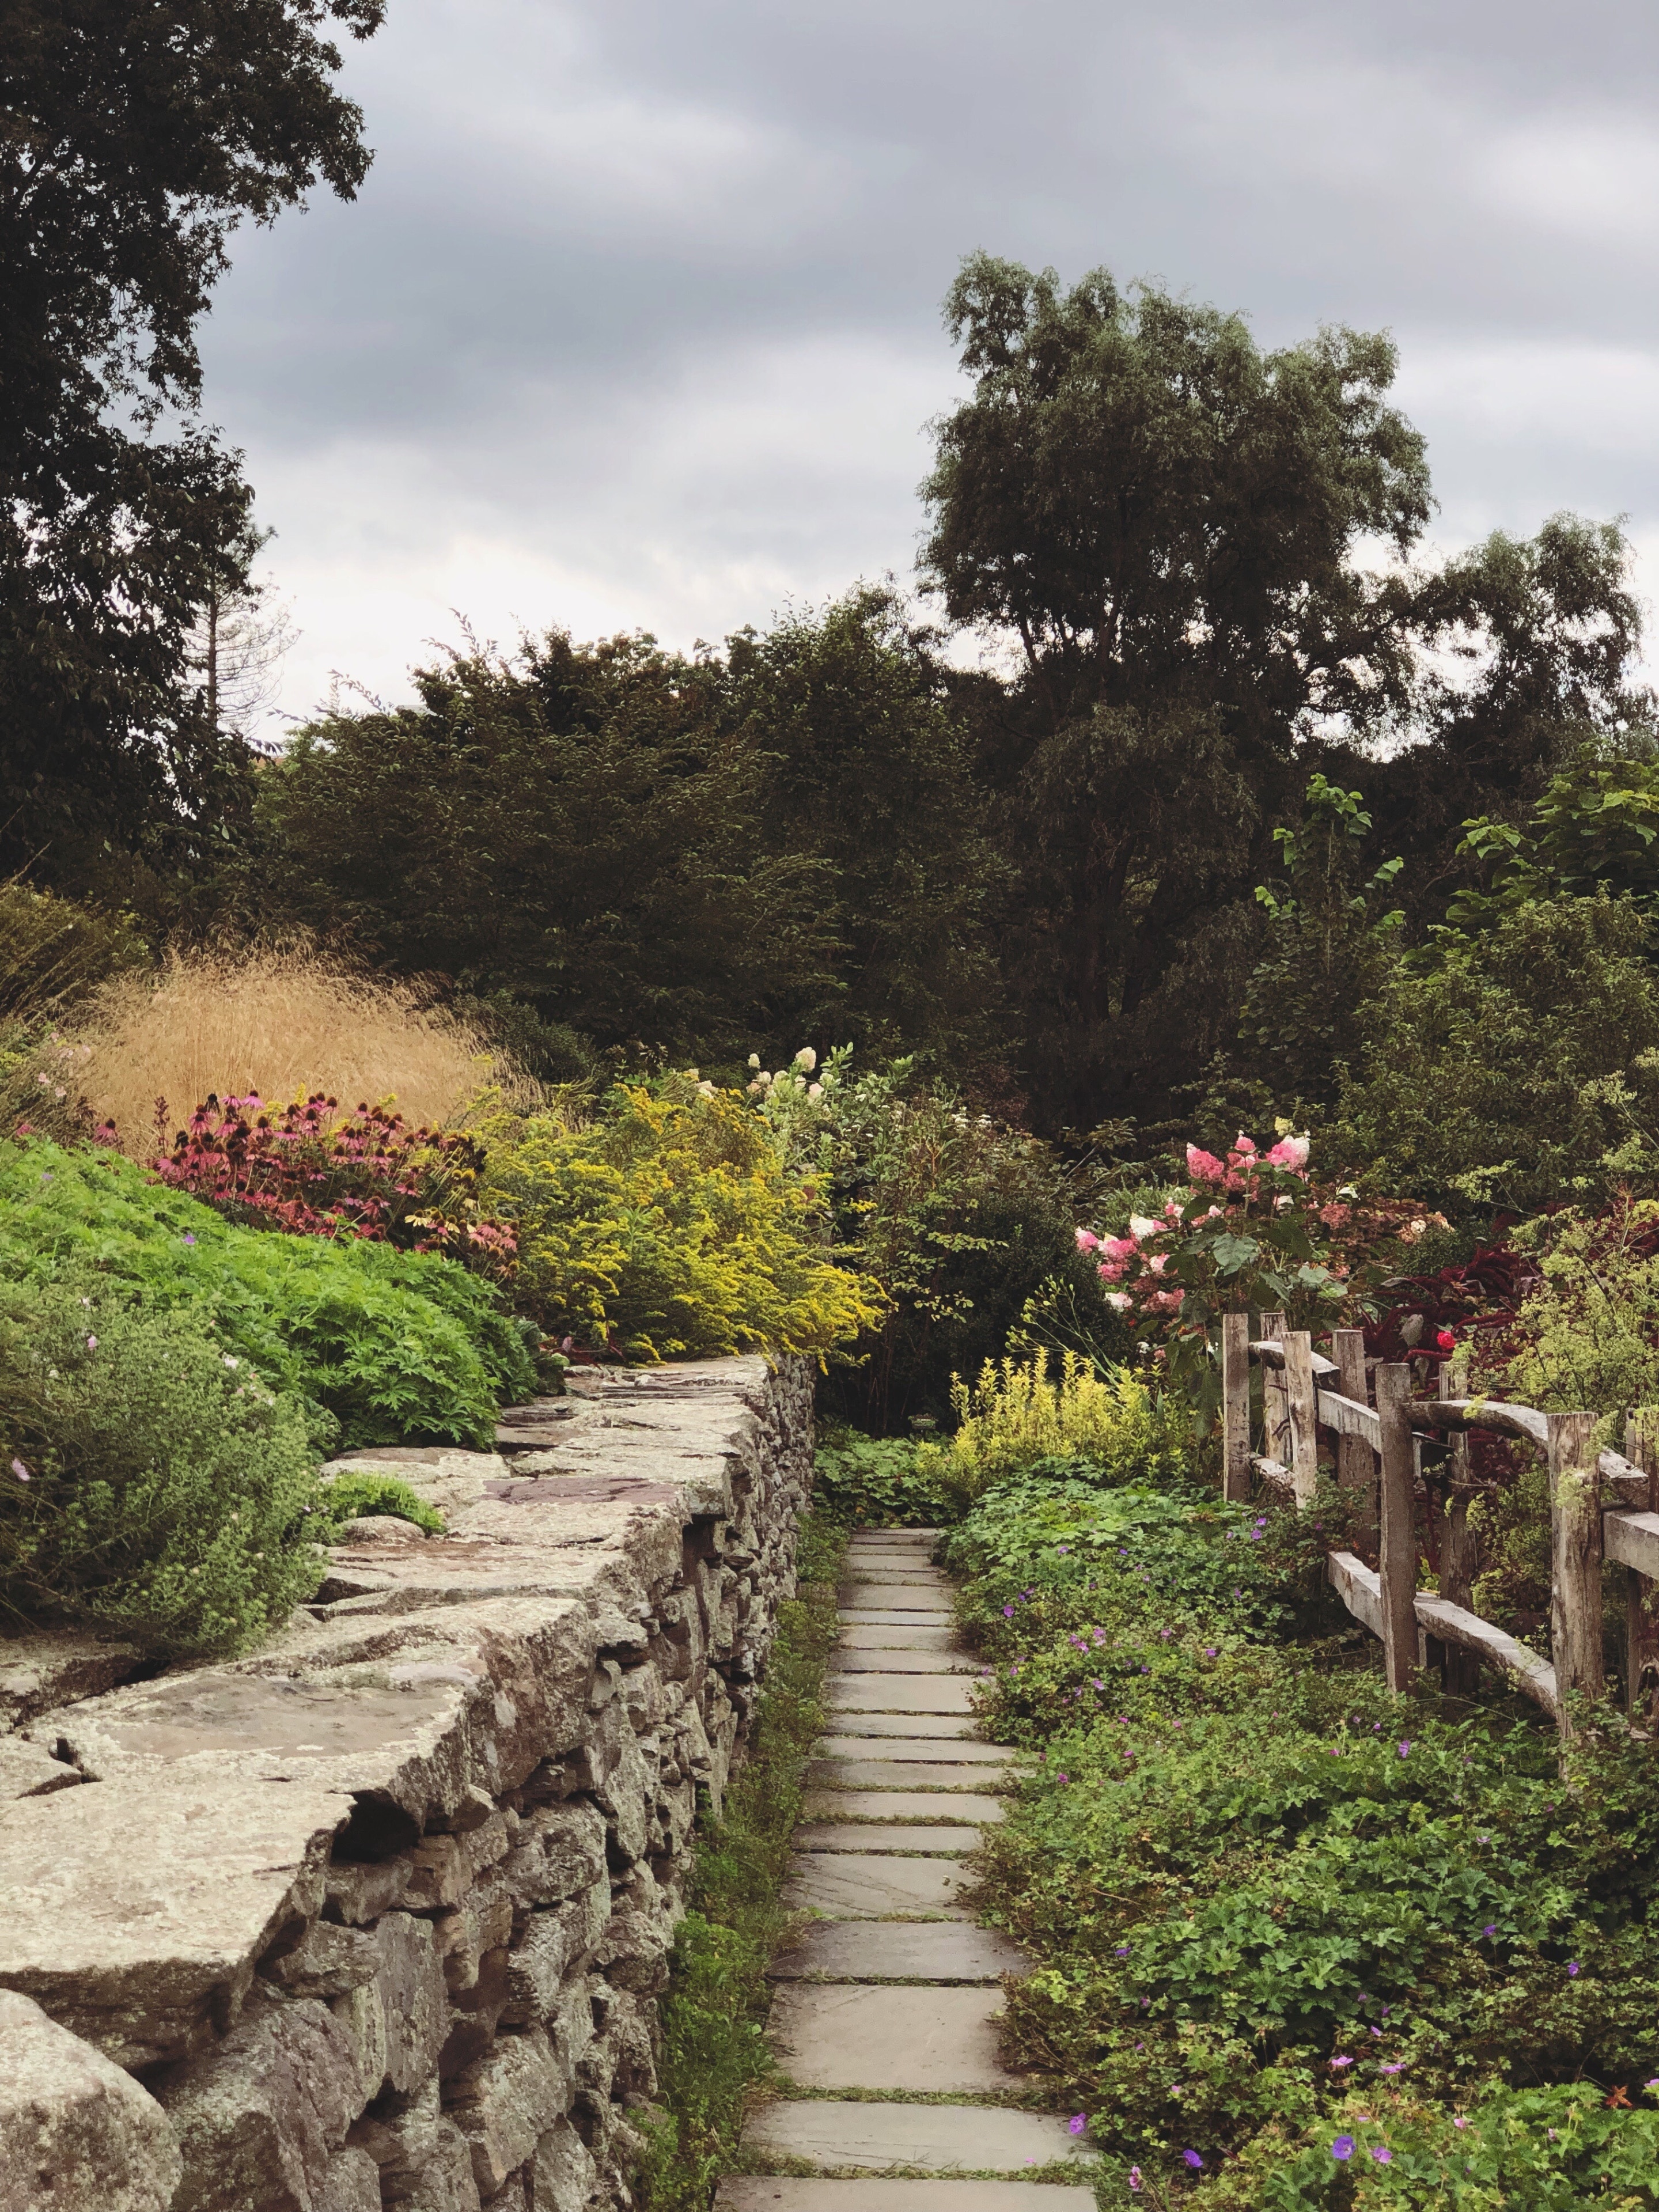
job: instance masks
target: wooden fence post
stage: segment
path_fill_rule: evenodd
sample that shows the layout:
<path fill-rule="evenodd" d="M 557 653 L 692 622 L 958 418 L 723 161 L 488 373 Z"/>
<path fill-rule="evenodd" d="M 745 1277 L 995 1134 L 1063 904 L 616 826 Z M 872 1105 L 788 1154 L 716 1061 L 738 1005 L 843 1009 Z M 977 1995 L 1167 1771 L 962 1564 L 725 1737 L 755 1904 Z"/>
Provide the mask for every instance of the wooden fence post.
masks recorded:
<path fill-rule="evenodd" d="M 1353 1495 L 1360 1514 L 1356 1533 L 1362 1542 L 1374 1542 L 1376 1526 L 1376 1477 L 1375 1456 L 1369 1443 L 1362 1437 L 1342 1434 L 1338 1440 L 1338 1479 L 1340 1487 Z M 1365 1369 L 1363 1329 L 1334 1329 L 1332 1339 L 1334 1358 L 1338 1367 L 1340 1394 L 1361 1405 L 1370 1402 Z"/>
<path fill-rule="evenodd" d="M 1285 1462 L 1292 1473 L 1294 1497 L 1298 1511 L 1305 1510 L 1313 1500 L 1317 1483 L 1317 1457 L 1316 1401 L 1312 1364 L 1312 1342 L 1310 1332 L 1288 1332 L 1283 1339 L 1285 1364 L 1284 1370 L 1289 1432 Z"/>
<path fill-rule="evenodd" d="M 1263 1399 L 1264 1455 L 1289 1465 L 1289 1417 L 1285 1380 L 1283 1371 L 1266 1365 L 1262 1370 Z M 1282 1311 L 1264 1310 L 1261 1316 L 1261 1340 L 1277 1341 L 1284 1338 L 1285 1316 Z"/>
<path fill-rule="evenodd" d="M 1440 1533 L 1440 1595 L 1466 1610 L 1471 1610 L 1477 1547 L 1468 1521 L 1472 1474 L 1468 1431 L 1455 1430 L 1449 1433 L 1446 1512 Z M 1450 1644 L 1443 1645 L 1443 1684 L 1448 1693 L 1468 1695 L 1479 1691 L 1480 1662 L 1473 1653 Z M 1463 1395 L 1468 1362 L 1466 1353 L 1455 1362 L 1442 1362 L 1432 1386 L 1442 1399 Z"/>
<path fill-rule="evenodd" d="M 1401 1692 L 1410 1687 L 1417 1657 L 1416 1589 L 1417 1546 L 1414 1517 L 1414 1461 L 1413 1432 L 1405 1407 L 1412 1389 L 1409 1364 L 1384 1363 L 1376 1368 L 1376 1401 L 1381 1431 L 1379 1555 L 1385 1679 L 1390 1689 Z"/>
<path fill-rule="evenodd" d="M 1250 1413 L 1249 1316 L 1248 1312 L 1227 1312 L 1222 1319 L 1222 1380 L 1223 1404 L 1224 1497 L 1231 1502 L 1248 1503 L 1250 1493 Z"/>
<path fill-rule="evenodd" d="M 1592 1445 L 1595 1416 L 1588 1412 L 1547 1414 L 1552 1521 L 1552 1649 L 1560 1706 L 1559 1729 L 1565 1738 L 1575 1733 L 1571 1699 L 1598 1699 L 1605 1690 L 1601 1581 L 1603 1553 L 1599 1474 Z"/>
<path fill-rule="evenodd" d="M 1632 1722 L 1653 1723 L 1659 1698 L 1659 1584 L 1628 1566 L 1625 1571 L 1627 1708 Z M 1647 1475 L 1648 1482 L 1647 1510 L 1659 1512 L 1659 1407 L 1638 1408 L 1626 1422 L 1625 1455 Z"/>

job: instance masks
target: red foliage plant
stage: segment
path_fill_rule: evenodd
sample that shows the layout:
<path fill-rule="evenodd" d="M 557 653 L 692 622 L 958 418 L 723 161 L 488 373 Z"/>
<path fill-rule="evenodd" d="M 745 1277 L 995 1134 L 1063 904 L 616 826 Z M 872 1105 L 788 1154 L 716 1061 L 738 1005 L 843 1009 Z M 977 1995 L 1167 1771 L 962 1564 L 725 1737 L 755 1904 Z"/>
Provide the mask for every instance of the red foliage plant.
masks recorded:
<path fill-rule="evenodd" d="M 361 1103 L 354 1113 L 342 1114 L 337 1099 L 319 1092 L 276 1109 L 252 1092 L 243 1097 L 210 1095 L 153 1164 L 160 1177 L 242 1224 L 292 1234 L 384 1240 L 406 1249 L 438 1251 L 491 1273 L 505 1268 L 517 1250 L 512 1229 L 477 1217 L 474 1192 L 483 1164 L 483 1151 L 471 1135 L 414 1126 L 385 1106 Z M 166 1143 L 167 1101 L 156 1100 L 157 1143 Z"/>

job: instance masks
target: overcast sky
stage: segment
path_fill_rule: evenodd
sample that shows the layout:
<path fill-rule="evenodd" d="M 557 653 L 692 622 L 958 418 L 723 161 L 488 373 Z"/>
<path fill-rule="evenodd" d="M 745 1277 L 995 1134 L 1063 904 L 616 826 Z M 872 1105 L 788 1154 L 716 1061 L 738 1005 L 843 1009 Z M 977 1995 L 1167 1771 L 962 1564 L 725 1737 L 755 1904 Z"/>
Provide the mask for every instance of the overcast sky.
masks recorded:
<path fill-rule="evenodd" d="M 981 246 L 1072 277 L 1099 264 L 1247 313 L 1264 343 L 1297 340 L 1326 320 L 1391 329 L 1401 349 L 1401 401 L 1428 434 L 1445 548 L 1565 508 L 1630 518 L 1645 598 L 1659 591 L 1659 9 L 1637 0 L 392 0 L 386 28 L 346 66 L 377 159 L 355 205 L 327 199 L 242 239 L 204 334 L 210 411 L 247 454 L 275 578 L 302 635 L 287 665 L 283 704 L 308 710 L 337 669 L 390 699 L 460 609 L 487 637 L 562 623 L 583 637 L 639 626 L 683 646 L 914 562 L 928 420 L 957 389 L 938 305 L 963 253 Z"/>

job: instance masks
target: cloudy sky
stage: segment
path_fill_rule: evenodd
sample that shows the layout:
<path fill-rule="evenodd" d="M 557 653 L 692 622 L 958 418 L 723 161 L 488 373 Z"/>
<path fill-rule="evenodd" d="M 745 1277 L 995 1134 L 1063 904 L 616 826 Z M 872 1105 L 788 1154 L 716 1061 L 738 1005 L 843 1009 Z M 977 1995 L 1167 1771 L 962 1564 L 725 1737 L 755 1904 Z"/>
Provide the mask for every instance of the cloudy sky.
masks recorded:
<path fill-rule="evenodd" d="M 1264 343 L 1291 342 L 1327 320 L 1392 329 L 1402 350 L 1401 401 L 1430 439 L 1443 547 L 1562 509 L 1629 516 L 1644 596 L 1659 597 L 1659 15 L 1633 0 L 392 0 L 386 29 L 347 62 L 377 161 L 355 205 L 325 200 L 241 241 L 205 334 L 210 410 L 246 453 L 264 520 L 278 532 L 266 557 L 302 637 L 286 665 L 283 706 L 308 710 L 338 670 L 388 699 L 459 610 L 487 637 L 558 623 L 585 636 L 639 625 L 685 645 L 914 562 L 928 420 L 957 389 L 938 304 L 963 253 L 980 246 L 1073 276 L 1099 264 L 1247 312 Z"/>

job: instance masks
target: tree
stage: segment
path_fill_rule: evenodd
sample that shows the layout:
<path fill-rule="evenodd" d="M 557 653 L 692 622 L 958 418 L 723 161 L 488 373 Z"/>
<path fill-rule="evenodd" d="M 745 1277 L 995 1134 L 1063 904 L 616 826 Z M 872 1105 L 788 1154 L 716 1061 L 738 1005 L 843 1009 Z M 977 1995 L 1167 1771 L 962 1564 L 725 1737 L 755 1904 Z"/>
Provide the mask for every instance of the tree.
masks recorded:
<path fill-rule="evenodd" d="M 245 544 L 249 495 L 239 462 L 197 423 L 202 373 L 194 333 L 240 220 L 268 222 L 321 179 L 350 198 L 368 167 L 358 109 L 333 88 L 341 53 L 325 34 L 332 23 L 367 38 L 383 19 L 380 0 L 0 0 L 0 866 L 46 856 L 49 873 L 73 874 L 75 854 L 107 842 L 151 852 L 199 836 L 245 789 L 244 763 L 200 711 L 187 677 L 187 633 L 216 585 L 243 580 L 230 550 Z"/>
<path fill-rule="evenodd" d="M 826 868 L 821 921 L 839 941 L 836 987 L 819 1005 L 798 1009 L 799 1037 L 856 1043 L 862 1056 L 903 1053 L 978 1068 L 1006 1049 L 992 933 L 1008 877 L 985 831 L 985 796 L 976 784 L 963 726 L 947 700 L 929 633 L 916 628 L 891 588 L 860 586 L 817 614 L 788 613 L 763 635 L 747 630 L 729 641 L 729 720 L 767 764 L 762 821 L 769 850 L 811 856 Z"/>
<path fill-rule="evenodd" d="M 1394 891 L 1414 935 L 1437 921 L 1472 864 L 1457 848 L 1470 816 L 1513 822 L 1574 753 L 1654 750 L 1654 700 L 1632 680 L 1642 628 L 1620 528 L 1557 514 L 1529 541 L 1499 534 L 1448 562 L 1416 559 L 1431 498 L 1422 440 L 1389 400 L 1395 355 L 1386 337 L 1336 329 L 1277 352 L 1258 349 L 1242 319 L 1095 271 L 1073 286 L 980 254 L 965 264 L 945 307 L 973 391 L 939 423 L 923 576 L 953 619 L 1012 650 L 1012 680 L 954 679 L 1018 884 L 1001 946 L 1005 991 L 1020 1012 L 1024 1069 L 1040 1127 L 1153 1120 L 1260 1085 L 1238 1059 L 1237 1030 L 1248 977 L 1274 952 L 1267 915 L 1250 896 L 1271 866 L 1274 831 L 1297 822 L 1312 776 L 1337 789 L 1361 781 L 1375 826 L 1356 862 L 1361 876 L 1396 854 L 1406 863 Z M 1333 1080 L 1306 1064 L 1296 1080 L 1316 1098 Z"/>
<path fill-rule="evenodd" d="M 723 1052 L 733 1058 L 833 988 L 835 938 L 822 913 L 828 872 L 812 856 L 771 849 L 763 830 L 766 761 L 721 725 L 726 669 L 715 657 L 688 661 L 637 635 L 581 647 L 553 631 L 509 661 L 477 644 L 416 675 L 416 707 L 330 715 L 297 732 L 285 761 L 260 775 L 258 801 L 268 909 L 312 922 L 406 973 L 439 973 L 472 994 L 508 994 L 605 1045 L 646 1042 L 686 1058 Z"/>
<path fill-rule="evenodd" d="M 274 533 L 248 530 L 209 570 L 207 598 L 199 608 L 188 641 L 186 665 L 197 683 L 202 715 L 209 731 L 235 737 L 257 753 L 276 750 L 256 735 L 259 718 L 279 695 L 281 663 L 296 639 L 289 611 L 273 594 L 270 580 L 255 582 L 250 573 L 250 562 Z"/>

